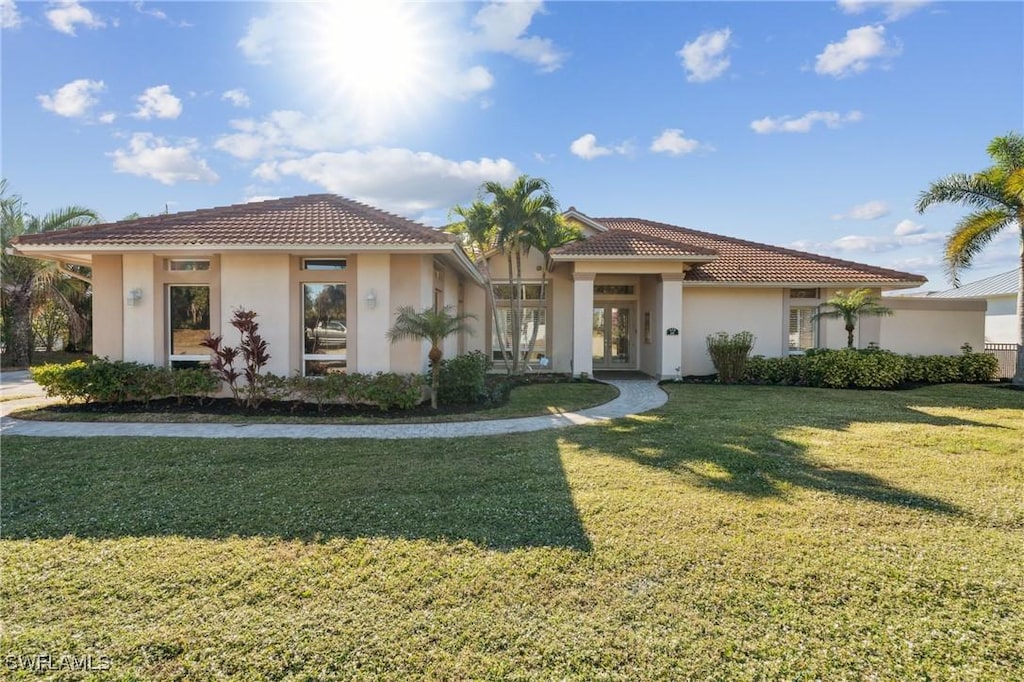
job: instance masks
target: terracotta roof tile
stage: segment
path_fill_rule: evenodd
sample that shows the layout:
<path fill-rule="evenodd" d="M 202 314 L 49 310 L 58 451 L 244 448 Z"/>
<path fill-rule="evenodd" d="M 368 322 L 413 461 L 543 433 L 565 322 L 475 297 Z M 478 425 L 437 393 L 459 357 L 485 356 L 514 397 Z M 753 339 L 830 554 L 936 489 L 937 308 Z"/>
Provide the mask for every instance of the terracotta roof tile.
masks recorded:
<path fill-rule="evenodd" d="M 710 259 L 716 256 L 715 252 L 702 247 L 681 244 L 677 241 L 643 233 L 625 230 L 610 230 L 553 250 L 553 254 L 578 257 L 593 256 L 667 257 L 676 258 L 691 256 L 702 256 Z"/>
<path fill-rule="evenodd" d="M 385 245 L 446 244 L 456 241 L 455 237 L 413 221 L 336 195 L 318 194 L 228 206 L 129 220 L 19 237 L 13 243 L 27 245 L 80 246 L 96 245 L 117 246 L 227 244 L 252 245 Z"/>
<path fill-rule="evenodd" d="M 715 260 L 693 266 L 686 276 L 687 281 L 772 283 L 795 282 L 832 282 L 874 284 L 901 283 L 922 283 L 927 280 L 922 276 L 740 239 L 718 235 L 652 221 L 630 218 L 593 218 L 610 230 L 606 234 L 626 232 L 673 243 L 680 249 L 702 249 L 719 255 Z"/>

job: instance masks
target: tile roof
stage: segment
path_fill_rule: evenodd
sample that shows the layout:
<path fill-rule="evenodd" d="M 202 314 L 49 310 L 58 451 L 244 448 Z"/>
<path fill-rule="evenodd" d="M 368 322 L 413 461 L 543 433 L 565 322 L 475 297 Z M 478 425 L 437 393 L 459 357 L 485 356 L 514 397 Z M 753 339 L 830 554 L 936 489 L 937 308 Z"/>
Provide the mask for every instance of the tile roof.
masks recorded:
<path fill-rule="evenodd" d="M 951 298 L 984 297 L 1017 294 L 1020 268 L 1002 273 L 954 288 L 948 290 L 928 293 L 929 297 Z"/>
<path fill-rule="evenodd" d="M 678 242 L 653 235 L 625 230 L 610 230 L 553 250 L 552 254 L 557 256 L 590 257 L 610 256 L 615 257 L 659 257 L 680 258 L 688 256 L 696 256 L 710 259 L 716 257 L 716 253 L 709 249 L 697 246 L 683 246 Z"/>
<path fill-rule="evenodd" d="M 717 254 L 717 258 L 709 262 L 694 265 L 686 276 L 686 281 L 713 282 L 776 283 L 791 282 L 837 282 L 854 284 L 923 283 L 927 279 L 922 276 L 740 239 L 718 235 L 652 221 L 630 218 L 593 218 L 609 229 L 609 233 L 626 232 L 674 244 L 680 255 L 686 255 L 696 249 Z"/>
<path fill-rule="evenodd" d="M 163 215 L 22 236 L 13 241 L 18 245 L 63 246 L 92 246 L 201 245 L 206 244 L 335 246 L 340 245 L 394 245 L 449 244 L 457 241 L 455 237 L 413 221 L 336 195 L 318 194 Z"/>

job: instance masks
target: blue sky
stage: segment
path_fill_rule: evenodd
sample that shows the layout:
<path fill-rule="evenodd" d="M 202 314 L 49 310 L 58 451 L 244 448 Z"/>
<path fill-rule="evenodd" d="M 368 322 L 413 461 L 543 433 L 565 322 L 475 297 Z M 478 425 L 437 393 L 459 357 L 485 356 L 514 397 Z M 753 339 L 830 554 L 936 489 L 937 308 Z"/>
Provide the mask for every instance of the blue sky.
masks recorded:
<path fill-rule="evenodd" d="M 521 172 L 547 178 L 561 204 L 595 216 L 640 217 L 925 274 L 935 289 L 947 287 L 940 267 L 942 240 L 963 212 L 950 206 L 917 215 L 912 204 L 928 182 L 950 172 L 979 170 L 988 164 L 984 150 L 991 137 L 1024 127 L 1024 4 L 1017 2 L 580 2 L 453 3 L 25 2 L 2 1 L 2 174 L 35 214 L 72 203 L 93 207 L 106 219 L 232 204 L 254 199 L 333 191 L 437 226 L 453 204 L 469 202 L 483 180 L 510 181 Z M 967 281 L 1013 268 L 1018 242 L 1010 232 L 981 255 Z"/>

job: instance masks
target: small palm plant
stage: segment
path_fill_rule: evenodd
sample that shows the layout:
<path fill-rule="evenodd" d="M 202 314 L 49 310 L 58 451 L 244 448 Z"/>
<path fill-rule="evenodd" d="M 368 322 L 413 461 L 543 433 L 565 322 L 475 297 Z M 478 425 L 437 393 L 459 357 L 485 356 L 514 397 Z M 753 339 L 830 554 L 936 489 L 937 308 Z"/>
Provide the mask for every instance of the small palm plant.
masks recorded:
<path fill-rule="evenodd" d="M 418 312 L 412 306 L 402 306 L 396 310 L 395 323 L 387 333 L 387 337 L 392 343 L 409 339 L 427 341 L 432 345 L 428 354 L 431 370 L 431 408 L 438 409 L 437 400 L 441 362 L 443 355 L 441 345 L 446 337 L 463 332 L 473 335 L 473 329 L 468 323 L 470 319 L 475 319 L 475 315 L 467 313 L 453 313 L 451 305 L 439 310 L 428 308 Z"/>
<path fill-rule="evenodd" d="M 893 310 L 878 303 L 878 298 L 872 294 L 870 289 L 864 288 L 848 292 L 838 291 L 822 305 L 832 309 L 816 312 L 812 319 L 826 318 L 831 319 L 843 319 L 848 337 L 848 348 L 854 348 L 854 331 L 859 318 L 865 316 L 892 316 Z"/>

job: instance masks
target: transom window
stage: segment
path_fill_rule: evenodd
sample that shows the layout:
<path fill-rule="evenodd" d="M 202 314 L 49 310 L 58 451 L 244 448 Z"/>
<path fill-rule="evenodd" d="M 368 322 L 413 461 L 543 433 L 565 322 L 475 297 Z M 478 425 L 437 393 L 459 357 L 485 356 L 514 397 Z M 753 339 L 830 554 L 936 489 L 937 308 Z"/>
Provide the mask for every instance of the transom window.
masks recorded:
<path fill-rule="evenodd" d="M 347 322 L 347 289 L 345 284 L 305 283 L 302 287 L 302 297 L 303 373 L 307 376 L 319 376 L 335 373 L 344 373 L 347 369 L 347 345 L 349 330 Z"/>
<path fill-rule="evenodd" d="M 210 359 L 209 350 L 200 343 L 211 334 L 210 319 L 210 288 L 206 285 L 168 285 L 168 349 L 171 368 L 191 367 L 201 363 L 208 363 Z"/>
<path fill-rule="evenodd" d="M 166 267 L 168 271 L 177 272 L 206 271 L 210 269 L 210 259 L 168 259 L 166 262 Z"/>
<path fill-rule="evenodd" d="M 337 270 L 345 270 L 347 267 L 347 259 L 304 258 L 302 262 L 302 269 L 314 271 Z"/>
<path fill-rule="evenodd" d="M 517 299 L 524 301 L 541 301 L 541 285 L 534 283 L 527 283 L 521 285 L 495 284 L 493 288 L 495 298 L 499 300 L 512 300 L 512 292 L 516 290 L 514 286 L 519 286 Z"/>
<path fill-rule="evenodd" d="M 631 285 L 602 284 L 604 285 L 594 285 L 594 296 L 601 296 L 622 295 L 631 296 L 635 294 L 635 287 Z"/>
<path fill-rule="evenodd" d="M 819 298 L 819 290 L 816 288 L 795 288 L 790 290 L 790 298 L 797 299 L 815 299 Z"/>

